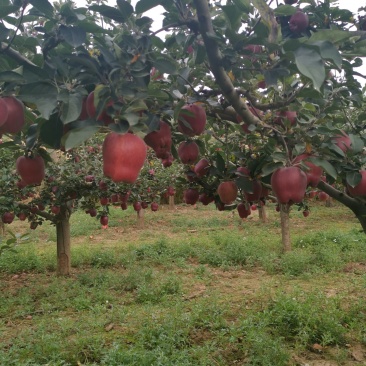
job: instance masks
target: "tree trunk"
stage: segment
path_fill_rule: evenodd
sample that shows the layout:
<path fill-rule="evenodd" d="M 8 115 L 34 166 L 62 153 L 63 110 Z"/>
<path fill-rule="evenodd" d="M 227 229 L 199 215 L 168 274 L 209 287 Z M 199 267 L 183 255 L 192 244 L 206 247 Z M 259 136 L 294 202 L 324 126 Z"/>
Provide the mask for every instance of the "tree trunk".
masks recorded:
<path fill-rule="evenodd" d="M 289 214 L 290 210 L 290 206 L 287 204 L 280 204 L 281 229 L 282 239 L 283 250 L 284 252 L 288 252 L 292 250 L 290 235 L 290 224 L 289 226 L 290 221 Z"/>
<path fill-rule="evenodd" d="M 137 224 L 138 228 L 143 228 L 144 226 L 144 211 L 145 211 L 144 209 L 140 209 L 137 213 Z"/>
<path fill-rule="evenodd" d="M 70 221 L 69 223 L 70 216 L 70 212 L 66 206 L 61 206 L 61 211 L 57 218 L 56 226 L 57 242 L 57 274 L 61 276 L 66 276 L 70 274 L 71 266 L 71 253 L 70 246 L 71 242 L 70 231 Z"/>
<path fill-rule="evenodd" d="M 268 222 L 267 221 L 267 213 L 265 205 L 261 205 L 259 206 L 258 207 L 258 211 L 260 220 L 264 223 Z"/>
<path fill-rule="evenodd" d="M 174 194 L 173 196 L 169 196 L 169 208 L 170 210 L 174 210 L 175 208 Z"/>
<path fill-rule="evenodd" d="M 331 207 L 333 206 L 332 202 L 332 198 L 333 197 L 329 196 L 326 201 L 325 206 L 327 207 Z"/>

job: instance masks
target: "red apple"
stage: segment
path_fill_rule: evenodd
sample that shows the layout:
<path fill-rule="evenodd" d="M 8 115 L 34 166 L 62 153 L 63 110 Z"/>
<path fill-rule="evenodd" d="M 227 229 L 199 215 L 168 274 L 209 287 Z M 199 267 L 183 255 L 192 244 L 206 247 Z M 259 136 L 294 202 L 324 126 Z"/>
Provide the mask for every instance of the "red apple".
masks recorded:
<path fill-rule="evenodd" d="M 97 214 L 97 210 L 94 208 L 90 208 L 89 211 L 89 213 L 91 217 L 95 217 Z"/>
<path fill-rule="evenodd" d="M 307 183 L 307 177 L 305 173 L 299 168 L 295 166 L 289 167 L 283 167 L 276 170 L 272 175 L 271 179 L 271 183 L 272 189 L 275 194 L 277 198 L 279 203 L 283 204 L 292 203 L 300 203 L 303 199 L 306 191 Z"/>
<path fill-rule="evenodd" d="M 154 213 L 155 212 L 157 211 L 159 206 L 158 203 L 154 202 L 152 202 L 151 205 L 151 209 Z"/>
<path fill-rule="evenodd" d="M 183 164 L 192 164 L 198 159 L 199 153 L 199 148 L 197 144 L 193 141 L 188 142 L 182 141 L 178 148 L 178 154 L 180 159 Z"/>
<path fill-rule="evenodd" d="M 58 206 L 51 206 L 51 212 L 56 215 L 58 215 L 60 212 L 60 207 Z"/>
<path fill-rule="evenodd" d="M 18 220 L 25 221 L 27 217 L 27 214 L 24 212 L 19 212 L 21 213 L 18 213 L 17 217 L 20 219 Z"/>
<path fill-rule="evenodd" d="M 240 218 L 247 218 L 251 213 L 251 209 L 249 205 L 242 202 L 243 203 L 239 203 L 237 207 L 237 210 Z"/>
<path fill-rule="evenodd" d="M 171 149 L 172 142 L 171 131 L 169 124 L 163 121 L 160 121 L 159 126 L 159 130 L 148 133 L 144 138 L 145 143 L 149 146 L 154 150 L 157 157 L 161 159 L 168 159 Z"/>
<path fill-rule="evenodd" d="M 187 204 L 193 205 L 197 202 L 199 197 L 199 193 L 196 189 L 190 188 L 184 191 L 184 202 Z"/>
<path fill-rule="evenodd" d="M 106 197 L 100 197 L 100 204 L 103 206 L 108 205 L 109 201 L 110 200 Z"/>
<path fill-rule="evenodd" d="M 14 213 L 10 212 L 5 212 L 2 216 L 2 222 L 5 224 L 11 224 L 13 221 L 15 216 Z"/>
<path fill-rule="evenodd" d="M 169 167 L 173 164 L 174 158 L 172 154 L 170 153 L 169 153 L 167 158 L 163 159 L 162 160 L 162 164 L 164 168 L 168 168 Z"/>
<path fill-rule="evenodd" d="M 288 120 L 290 122 L 290 126 L 294 126 L 296 124 L 297 120 L 297 113 L 296 111 L 285 110 L 276 112 L 277 117 L 274 119 L 274 123 L 282 126 L 283 128 L 285 125 L 284 121 Z"/>
<path fill-rule="evenodd" d="M 214 196 L 206 193 L 205 192 L 201 194 L 200 193 L 198 200 L 200 202 L 204 205 L 206 206 L 207 205 L 214 201 Z"/>
<path fill-rule="evenodd" d="M 362 197 L 366 196 L 366 170 L 360 170 L 361 177 L 361 181 L 354 187 L 353 187 L 348 184 L 347 183 L 347 188 L 350 195 L 354 197 Z"/>
<path fill-rule="evenodd" d="M 6 101 L 4 101 L 4 98 L 0 98 L 0 127 L 4 125 L 8 117 L 8 110 Z"/>
<path fill-rule="evenodd" d="M 45 209 L 45 205 L 42 203 L 40 203 L 37 205 L 39 210 L 42 211 L 46 210 Z"/>
<path fill-rule="evenodd" d="M 332 138 L 332 142 L 336 145 L 345 153 L 346 153 L 346 151 L 351 149 L 351 140 L 348 135 L 344 132 L 342 130 L 342 134 L 336 136 Z"/>
<path fill-rule="evenodd" d="M 238 193 L 238 188 L 234 181 L 226 181 L 219 184 L 217 191 L 221 201 L 225 204 L 229 204 L 233 202 L 236 198 Z"/>
<path fill-rule="evenodd" d="M 108 190 L 108 184 L 105 182 L 104 181 L 100 181 L 98 185 L 100 190 L 104 191 Z"/>
<path fill-rule="evenodd" d="M 298 8 L 296 13 L 292 15 L 289 21 L 289 27 L 292 33 L 301 33 L 305 31 L 308 28 L 309 24 L 309 19 L 307 14 L 303 12 L 299 9 Z"/>
<path fill-rule="evenodd" d="M 197 177 L 201 178 L 202 177 L 208 174 L 210 166 L 210 162 L 207 159 L 203 158 L 196 164 L 194 168 L 194 172 L 196 173 Z"/>
<path fill-rule="evenodd" d="M 86 109 L 87 113 L 90 118 L 97 118 L 97 120 L 102 122 L 106 125 L 107 125 L 113 122 L 113 117 L 109 116 L 106 109 L 103 109 L 97 117 L 97 114 L 96 107 L 94 103 L 94 91 L 88 95 L 88 96 L 86 100 Z M 105 107 L 109 107 L 113 105 L 115 103 L 112 101 L 108 101 Z"/>
<path fill-rule="evenodd" d="M 7 111 L 7 118 L 5 122 L 0 126 L 0 135 L 5 133 L 16 134 L 20 132 L 25 124 L 24 107 L 23 103 L 15 97 L 10 96 L 8 97 L 1 98 L 2 101 L 6 103 Z"/>
<path fill-rule="evenodd" d="M 136 212 L 139 212 L 142 208 L 141 202 L 137 201 L 135 203 L 134 201 L 133 207 Z"/>
<path fill-rule="evenodd" d="M 123 210 L 127 210 L 128 207 L 127 202 L 122 202 L 121 205 L 121 209 Z"/>
<path fill-rule="evenodd" d="M 102 154 L 103 152 L 103 169 L 104 175 L 110 178 L 115 182 L 133 183 L 136 181 L 140 171 L 145 161 L 147 152 L 146 144 L 144 142 L 140 137 L 130 133 L 124 134 L 119 134 L 111 131 L 106 137 L 103 143 Z"/>
<path fill-rule="evenodd" d="M 304 161 L 304 163 L 309 169 L 309 170 L 305 172 L 307 177 L 307 185 L 315 188 L 317 186 L 321 179 L 321 177 L 323 173 L 323 169 L 309 161 L 305 161 L 312 156 L 309 154 L 300 154 L 302 155 L 298 155 L 293 161 L 293 164 L 297 165 L 296 164 L 302 162 L 300 161 Z"/>
<path fill-rule="evenodd" d="M 262 196 L 262 186 L 261 182 L 257 180 L 253 180 L 252 183 L 252 193 L 246 192 L 244 192 L 244 194 L 248 202 L 252 202 L 259 201 Z"/>
<path fill-rule="evenodd" d="M 108 224 L 108 220 L 109 222 L 108 216 L 104 215 L 103 214 L 100 218 L 100 222 L 102 226 L 107 226 Z"/>
<path fill-rule="evenodd" d="M 321 201 L 326 201 L 329 197 L 330 196 L 326 193 L 322 191 L 318 193 L 318 199 Z"/>
<path fill-rule="evenodd" d="M 221 202 L 216 202 L 216 207 L 218 211 L 224 211 L 225 209 L 225 204 Z"/>
<path fill-rule="evenodd" d="M 30 224 L 30 228 L 31 230 L 35 230 L 38 226 L 38 222 L 32 221 Z"/>
<path fill-rule="evenodd" d="M 148 203 L 144 201 L 142 202 L 141 203 L 141 208 L 143 209 L 147 209 L 148 207 Z"/>
<path fill-rule="evenodd" d="M 43 158 L 39 155 L 33 157 L 21 156 L 17 159 L 16 164 L 16 168 L 17 172 L 20 176 L 23 183 L 27 185 L 39 185 L 43 180 L 45 176 L 45 164 Z"/>
<path fill-rule="evenodd" d="M 276 205 L 276 209 L 275 207 L 276 212 L 280 212 L 280 206 L 278 205 Z"/>
<path fill-rule="evenodd" d="M 251 210 L 253 211 L 257 210 L 257 205 L 253 204 L 252 206 L 251 204 Z"/>
<path fill-rule="evenodd" d="M 310 213 L 308 210 L 304 210 L 303 212 L 303 216 L 306 217 L 308 217 Z"/>
<path fill-rule="evenodd" d="M 237 173 L 235 173 L 239 176 L 251 177 L 250 176 L 250 170 L 248 168 L 244 167 L 238 167 L 236 170 Z"/>
<path fill-rule="evenodd" d="M 313 191 L 309 191 L 308 194 L 309 199 L 315 198 L 317 194 L 317 191 L 311 190 Z"/>
<path fill-rule="evenodd" d="M 90 183 L 94 181 L 95 179 L 94 175 L 88 175 L 84 177 L 85 181 L 85 182 Z"/>
<path fill-rule="evenodd" d="M 167 192 L 169 196 L 174 196 L 175 194 L 175 189 L 173 187 L 169 186 L 167 189 Z"/>
<path fill-rule="evenodd" d="M 185 135 L 191 137 L 202 134 L 205 129 L 206 123 L 206 114 L 205 110 L 201 105 L 197 104 L 187 104 L 182 107 L 179 113 L 178 118 L 178 130 Z"/>

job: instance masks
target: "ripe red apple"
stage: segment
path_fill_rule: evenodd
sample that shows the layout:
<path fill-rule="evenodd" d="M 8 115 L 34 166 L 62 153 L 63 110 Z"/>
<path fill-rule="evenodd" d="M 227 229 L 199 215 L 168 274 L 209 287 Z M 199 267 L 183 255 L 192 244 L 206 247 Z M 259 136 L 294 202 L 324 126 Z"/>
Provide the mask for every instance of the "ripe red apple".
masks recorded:
<path fill-rule="evenodd" d="M 238 188 L 234 181 L 226 181 L 219 184 L 217 191 L 221 201 L 225 204 L 229 204 L 233 202 L 236 198 L 238 193 Z"/>
<path fill-rule="evenodd" d="M 214 199 L 215 199 L 213 195 L 208 194 L 204 192 L 205 193 L 200 194 L 198 200 L 200 202 L 204 205 L 206 206 L 207 205 L 214 201 Z"/>
<path fill-rule="evenodd" d="M 25 221 L 27 217 L 27 214 L 24 212 L 21 212 L 17 214 L 17 217 L 20 219 L 18 220 Z"/>
<path fill-rule="evenodd" d="M 257 205 L 254 204 L 250 206 L 252 211 L 258 210 L 257 209 Z"/>
<path fill-rule="evenodd" d="M 0 98 L 0 127 L 5 124 L 6 121 L 8 117 L 8 110 L 7 105 L 5 100 L 4 102 L 4 98 Z"/>
<path fill-rule="evenodd" d="M 307 183 L 307 178 L 305 173 L 299 168 L 295 166 L 289 167 L 283 167 L 276 170 L 272 175 L 271 179 L 271 183 L 272 189 L 275 194 L 277 198 L 279 203 L 283 204 L 292 203 L 300 203 L 303 199 L 306 191 Z"/>
<path fill-rule="evenodd" d="M 285 125 L 284 121 L 287 120 L 290 122 L 290 126 L 294 126 L 296 124 L 297 120 L 297 113 L 296 111 L 285 110 L 276 112 L 277 117 L 274 119 L 274 123 L 283 127 L 285 126 Z"/>
<path fill-rule="evenodd" d="M 194 168 L 194 172 L 196 173 L 197 177 L 201 178 L 202 177 L 208 174 L 210 166 L 210 162 L 207 159 L 203 158 L 196 164 Z"/>
<path fill-rule="evenodd" d="M 112 117 L 108 115 L 106 108 L 102 110 L 98 116 L 97 117 L 96 105 L 95 107 L 94 100 L 94 91 L 88 95 L 88 96 L 86 100 L 86 109 L 87 113 L 90 118 L 97 118 L 97 120 L 102 122 L 106 125 L 107 125 L 113 122 L 113 118 Z M 113 105 L 115 103 L 112 101 L 108 101 L 105 107 L 109 107 Z"/>
<path fill-rule="evenodd" d="M 89 213 L 91 217 L 95 217 L 97 215 L 97 211 L 96 208 L 90 208 L 89 211 Z"/>
<path fill-rule="evenodd" d="M 308 217 L 310 213 L 308 210 L 304 210 L 303 212 L 303 216 L 306 217 Z"/>
<path fill-rule="evenodd" d="M 98 185 L 100 190 L 104 191 L 108 190 L 108 184 L 105 182 L 104 181 L 100 181 Z"/>
<path fill-rule="evenodd" d="M 104 215 L 103 214 L 100 218 L 100 222 L 102 226 L 107 226 L 108 224 L 108 220 L 109 222 L 108 216 Z"/>
<path fill-rule="evenodd" d="M 45 209 L 45 205 L 42 203 L 40 203 L 37 205 L 39 210 L 42 211 L 46 210 Z"/>
<path fill-rule="evenodd" d="M 322 191 L 318 193 L 318 199 L 321 201 L 326 201 L 329 197 L 330 196 L 326 193 Z"/>
<path fill-rule="evenodd" d="M 266 84 L 265 80 L 262 80 L 258 82 L 257 87 L 261 89 L 265 89 L 266 88 Z"/>
<path fill-rule="evenodd" d="M 16 168 L 17 172 L 20 176 L 23 183 L 27 185 L 39 185 L 43 180 L 45 176 L 45 164 L 43 158 L 39 155 L 33 157 L 21 156 L 17 159 L 16 164 Z"/>
<path fill-rule="evenodd" d="M 205 110 L 201 105 L 197 104 L 187 104 L 182 107 L 179 113 L 178 118 L 178 130 L 185 135 L 191 137 L 202 134 L 205 129 L 206 123 L 206 114 Z"/>
<path fill-rule="evenodd" d="M 321 179 L 321 177 L 323 173 L 323 169 L 309 161 L 305 161 L 312 156 L 309 154 L 300 154 L 302 155 L 298 155 L 293 161 L 293 164 L 297 165 L 296 164 L 302 162 L 300 161 L 304 161 L 304 164 L 310 169 L 304 173 L 307 175 L 307 185 L 315 188 L 317 186 Z"/>
<path fill-rule="evenodd" d="M 216 207 L 218 211 L 224 211 L 225 209 L 225 204 L 221 202 L 216 202 Z"/>
<path fill-rule="evenodd" d="M 122 202 L 121 205 L 121 209 L 123 210 L 127 210 L 128 207 L 127 202 Z"/>
<path fill-rule="evenodd" d="M 175 194 L 175 189 L 173 187 L 169 186 L 167 189 L 167 192 L 169 196 L 174 196 Z"/>
<path fill-rule="evenodd" d="M 142 202 L 141 203 L 141 208 L 143 209 L 147 209 L 148 207 L 148 203 L 144 201 Z"/>
<path fill-rule="evenodd" d="M 158 203 L 154 202 L 152 202 L 151 205 L 151 209 L 154 213 L 155 212 L 157 211 L 159 207 Z"/>
<path fill-rule="evenodd" d="M 171 130 L 169 124 L 163 121 L 159 121 L 159 130 L 150 132 L 144 138 L 145 143 L 152 148 L 155 152 L 157 158 L 164 159 L 168 159 L 171 149 L 172 141 Z"/>
<path fill-rule="evenodd" d="M 251 177 L 250 176 L 250 170 L 248 168 L 244 167 L 238 167 L 236 170 L 237 173 L 235 173 L 239 176 Z"/>
<path fill-rule="evenodd" d="M 317 193 L 317 191 L 311 190 L 313 191 L 309 191 L 308 194 L 309 199 L 312 199 L 316 197 Z"/>
<path fill-rule="evenodd" d="M 58 206 L 51 206 L 51 212 L 56 215 L 58 215 L 60 212 L 60 207 Z"/>
<path fill-rule="evenodd" d="M 103 206 L 108 205 L 109 201 L 110 200 L 106 197 L 101 197 L 100 200 L 100 204 Z"/>
<path fill-rule="evenodd" d="M 144 163 L 146 158 L 147 150 L 146 145 L 140 137 L 130 133 L 124 134 L 119 134 L 111 131 L 106 137 L 103 143 L 102 153 L 103 155 L 103 169 L 104 175 L 110 178 L 115 182 L 135 183 L 135 182 Z"/>
<path fill-rule="evenodd" d="M 199 148 L 197 144 L 193 141 L 188 142 L 184 141 L 179 145 L 178 150 L 178 154 L 180 159 L 183 164 L 192 164 L 198 159 L 199 153 Z"/>
<path fill-rule="evenodd" d="M 199 193 L 196 189 L 190 188 L 184 191 L 184 202 L 187 204 L 193 205 L 197 202 L 199 197 Z"/>
<path fill-rule="evenodd" d="M 347 188 L 350 195 L 354 197 L 362 197 L 366 196 L 366 170 L 360 170 L 361 177 L 361 181 L 354 187 L 353 187 L 348 184 L 347 183 Z"/>
<path fill-rule="evenodd" d="M 32 221 L 30 224 L 30 228 L 31 230 L 35 230 L 38 226 L 38 222 Z"/>
<path fill-rule="evenodd" d="M 136 212 L 139 212 L 142 208 L 141 202 L 137 201 L 133 203 L 133 207 Z"/>
<path fill-rule="evenodd" d="M 336 145 L 345 153 L 346 153 L 346 151 L 351 149 L 351 140 L 348 135 L 344 132 L 342 130 L 342 134 L 336 136 L 332 138 L 332 142 Z"/>
<path fill-rule="evenodd" d="M 5 212 L 2 216 L 2 222 L 5 224 L 11 224 L 13 221 L 15 216 L 13 212 Z"/>
<path fill-rule="evenodd" d="M 252 193 L 246 192 L 244 192 L 244 194 L 248 202 L 252 202 L 259 201 L 262 196 L 262 186 L 261 182 L 257 180 L 253 180 L 252 183 Z"/>
<path fill-rule="evenodd" d="M 170 153 L 169 153 L 167 158 L 163 159 L 162 160 L 162 164 L 164 168 L 168 168 L 169 167 L 173 164 L 174 158 L 172 154 Z"/>
<path fill-rule="evenodd" d="M 309 24 L 309 19 L 307 14 L 298 9 L 296 13 L 292 15 L 289 21 L 289 27 L 292 33 L 301 33 L 305 31 L 308 28 Z"/>
<path fill-rule="evenodd" d="M 250 206 L 242 202 L 243 203 L 239 203 L 237 207 L 237 210 L 240 218 L 246 218 L 251 214 L 251 210 Z"/>
<path fill-rule="evenodd" d="M 6 103 L 7 111 L 7 118 L 5 122 L 0 126 L 0 135 L 5 133 L 16 134 L 20 132 L 25 124 L 24 107 L 23 103 L 15 97 L 9 96 L 11 97 L 6 97 L 0 99 Z"/>

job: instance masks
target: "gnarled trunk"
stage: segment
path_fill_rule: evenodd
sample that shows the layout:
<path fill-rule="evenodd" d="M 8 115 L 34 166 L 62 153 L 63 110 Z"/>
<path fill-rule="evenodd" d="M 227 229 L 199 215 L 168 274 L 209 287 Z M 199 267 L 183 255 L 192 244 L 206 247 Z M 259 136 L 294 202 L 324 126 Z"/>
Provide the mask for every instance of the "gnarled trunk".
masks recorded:
<path fill-rule="evenodd" d="M 290 217 L 289 219 L 290 205 L 288 204 L 279 204 L 280 208 L 281 228 L 282 240 L 283 250 L 284 252 L 288 252 L 292 250 L 290 235 Z"/>
<path fill-rule="evenodd" d="M 66 206 L 61 206 L 61 211 L 57 218 L 56 224 L 57 244 L 57 274 L 59 275 L 66 276 L 70 274 L 71 266 L 71 253 L 70 248 L 71 244 L 70 229 L 70 221 L 69 223 L 70 216 L 70 212 Z"/>

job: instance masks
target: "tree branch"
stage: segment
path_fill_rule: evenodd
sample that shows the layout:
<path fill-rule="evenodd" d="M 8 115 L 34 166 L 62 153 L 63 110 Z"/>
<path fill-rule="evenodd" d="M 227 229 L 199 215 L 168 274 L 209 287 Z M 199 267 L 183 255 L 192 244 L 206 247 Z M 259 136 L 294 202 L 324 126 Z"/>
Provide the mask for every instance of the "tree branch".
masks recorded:
<path fill-rule="evenodd" d="M 50 214 L 44 211 L 38 210 L 37 211 L 36 209 L 35 214 L 46 219 L 47 220 L 51 221 L 52 223 L 56 223 L 57 221 L 56 216 Z M 30 211 L 31 207 L 31 206 L 22 203 L 18 203 L 18 206 L 22 209 Z"/>
<path fill-rule="evenodd" d="M 5 54 L 14 60 L 23 65 L 27 65 L 35 67 L 37 67 L 37 66 L 18 52 L 4 43 L 2 41 L 0 44 L 0 52 Z"/>

